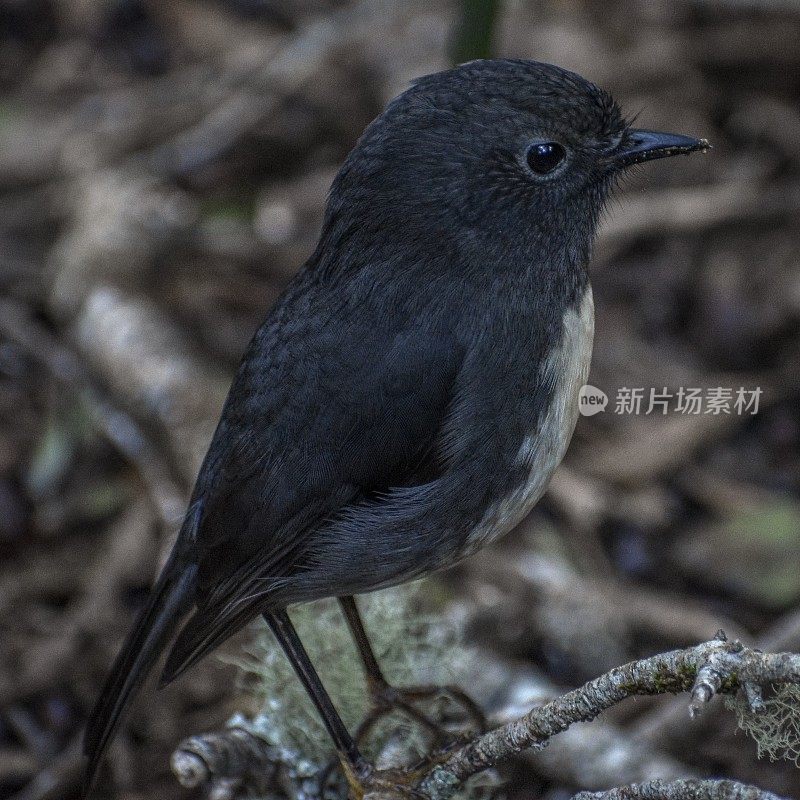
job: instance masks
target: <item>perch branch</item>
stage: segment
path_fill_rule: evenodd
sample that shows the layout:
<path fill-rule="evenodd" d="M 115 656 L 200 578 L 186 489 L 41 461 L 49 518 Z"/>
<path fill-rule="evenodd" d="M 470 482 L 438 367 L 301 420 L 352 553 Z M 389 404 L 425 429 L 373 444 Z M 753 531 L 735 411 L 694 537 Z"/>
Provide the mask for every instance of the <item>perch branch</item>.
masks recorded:
<path fill-rule="evenodd" d="M 270 781 L 281 780 L 278 773 L 281 763 L 280 754 L 246 725 L 235 723 L 223 731 L 188 738 L 182 742 L 171 758 L 171 767 L 179 782 L 186 788 L 208 787 L 214 789 L 223 786 L 247 784 L 250 789 L 258 788 L 266 793 Z"/>
<path fill-rule="evenodd" d="M 511 756 L 526 750 L 535 752 L 544 749 L 554 737 L 570 728 L 574 722 L 588 722 L 629 696 L 690 693 L 689 714 L 696 715 L 716 694 L 731 694 L 741 691 L 748 698 L 759 698 L 761 688 L 781 684 L 800 684 L 800 654 L 760 652 L 728 639 L 720 632 L 715 639 L 686 649 L 676 650 L 616 667 L 605 674 L 534 709 L 522 717 L 471 740 L 453 753 L 448 760 L 424 775 L 415 788 L 416 795 L 434 800 L 447 800 L 469 777 L 494 767 Z M 294 794 L 285 781 L 280 780 L 282 755 L 244 725 L 236 724 L 226 731 L 186 739 L 173 756 L 172 769 L 185 787 L 214 786 L 222 780 L 248 784 L 256 773 L 283 784 L 285 796 Z M 772 793 L 729 780 L 705 780 L 690 778 L 678 780 L 656 779 L 595 793 L 582 791 L 573 800 L 782 800 Z"/>
<path fill-rule="evenodd" d="M 730 694 L 748 687 L 751 694 L 756 687 L 800 682 L 800 655 L 764 653 L 744 647 L 740 642 L 728 642 L 721 633 L 716 639 L 696 646 L 651 657 L 615 668 L 602 676 L 531 711 L 522 718 L 480 736 L 460 748 L 442 765 L 436 768 L 420 782 L 419 790 L 433 800 L 445 800 L 469 777 L 493 766 L 524 750 L 539 750 L 545 747 L 551 738 L 570 727 L 573 723 L 591 721 L 604 711 L 631 696 L 690 692 L 692 714 L 696 713 L 718 693 Z"/>

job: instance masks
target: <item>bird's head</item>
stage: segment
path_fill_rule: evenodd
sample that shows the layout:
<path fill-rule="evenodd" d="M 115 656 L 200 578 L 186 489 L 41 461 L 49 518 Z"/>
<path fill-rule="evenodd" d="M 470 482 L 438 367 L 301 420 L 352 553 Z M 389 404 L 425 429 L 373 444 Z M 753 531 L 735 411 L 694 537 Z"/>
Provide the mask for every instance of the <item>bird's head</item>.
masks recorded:
<path fill-rule="evenodd" d="M 588 248 L 600 212 L 615 179 L 625 168 L 648 160 L 708 148 L 706 140 L 630 128 L 610 94 L 576 74 L 548 64 L 518 60 L 482 60 L 418 79 L 408 90 L 395 99 L 368 128 L 346 162 L 332 189 L 329 217 L 344 213 L 359 217 L 362 229 L 380 228 L 383 240 L 393 240 L 392 229 L 400 239 L 445 243 L 455 236 L 461 243 L 476 240 L 530 248 L 555 236 L 577 252 Z"/>

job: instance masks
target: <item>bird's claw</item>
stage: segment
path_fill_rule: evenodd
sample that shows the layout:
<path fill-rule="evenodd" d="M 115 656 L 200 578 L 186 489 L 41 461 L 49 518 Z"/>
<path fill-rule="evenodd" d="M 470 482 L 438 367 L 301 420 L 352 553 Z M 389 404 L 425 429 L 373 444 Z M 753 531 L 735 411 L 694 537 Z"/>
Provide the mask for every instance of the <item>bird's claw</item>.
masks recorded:
<path fill-rule="evenodd" d="M 357 731 L 356 736 L 364 737 L 379 719 L 394 711 L 399 711 L 422 726 L 434 739 L 433 746 L 443 744 L 458 736 L 467 729 L 480 733 L 488 729 L 485 716 L 480 708 L 467 693 L 455 686 L 421 686 L 397 688 L 389 684 L 370 686 L 373 707 L 362 722 Z M 460 719 L 455 718 L 447 719 L 444 714 L 440 715 L 442 719 L 433 719 L 416 705 L 426 701 L 434 701 L 440 698 L 446 699 L 451 707 L 461 711 Z"/>
<path fill-rule="evenodd" d="M 406 768 L 377 769 L 371 765 L 358 770 L 341 758 L 341 762 L 350 797 L 359 800 L 367 796 L 407 798 L 416 798 L 420 796 L 415 787 L 433 766 L 446 760 L 454 747 L 473 734 L 487 729 L 485 716 L 477 704 L 460 688 L 449 686 L 422 686 L 398 688 L 385 683 L 370 686 L 372 707 L 355 731 L 354 739 L 360 748 L 379 722 L 392 713 L 399 712 L 418 725 L 428 737 L 430 752 L 417 763 Z M 328 797 L 335 792 L 323 790 L 331 785 L 331 778 L 338 761 L 333 759 L 321 774 L 321 797 Z M 419 704 L 441 698 L 447 699 L 447 707 L 432 715 L 419 708 Z"/>

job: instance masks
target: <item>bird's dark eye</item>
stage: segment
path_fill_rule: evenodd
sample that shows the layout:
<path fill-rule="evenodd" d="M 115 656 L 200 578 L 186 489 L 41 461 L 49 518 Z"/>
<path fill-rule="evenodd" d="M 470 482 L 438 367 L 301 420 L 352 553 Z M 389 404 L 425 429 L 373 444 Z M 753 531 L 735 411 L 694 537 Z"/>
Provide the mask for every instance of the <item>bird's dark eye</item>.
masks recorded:
<path fill-rule="evenodd" d="M 529 149 L 527 153 L 527 162 L 531 170 L 538 175 L 545 175 L 551 172 L 562 162 L 566 155 L 565 148 L 556 142 L 534 143 Z"/>

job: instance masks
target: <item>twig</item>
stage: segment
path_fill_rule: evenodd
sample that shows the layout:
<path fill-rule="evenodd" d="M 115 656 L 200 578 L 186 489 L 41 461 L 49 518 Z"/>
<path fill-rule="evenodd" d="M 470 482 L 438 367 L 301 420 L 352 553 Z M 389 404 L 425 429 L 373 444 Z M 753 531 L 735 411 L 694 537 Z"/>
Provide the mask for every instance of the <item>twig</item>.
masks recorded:
<path fill-rule="evenodd" d="M 250 794 L 267 794 L 271 797 L 299 797 L 298 783 L 303 782 L 304 800 L 313 800 L 320 781 L 318 777 L 306 777 L 306 764 L 299 764 L 297 754 L 276 748 L 266 739 L 264 724 L 237 716 L 224 729 L 191 737 L 181 742 L 171 756 L 171 767 L 179 782 L 186 788 L 204 787 L 210 796 L 215 787 L 233 783 Z M 554 780 L 566 781 L 579 788 L 613 784 L 617 782 L 637 782 L 692 777 L 695 773 L 689 766 L 652 747 L 643 747 L 612 721 L 597 721 L 591 728 L 576 726 L 555 739 L 544 753 L 531 754 L 530 768 Z M 475 699 L 485 705 L 492 725 L 500 725 L 517 718 L 528 708 L 558 694 L 557 688 L 534 670 L 521 668 L 489 651 L 481 651 L 470 671 L 476 677 L 471 686 Z M 395 764 L 389 753 L 398 740 L 390 738 L 390 744 L 382 752 L 388 763 Z M 284 792 L 276 791 L 279 784 Z"/>
<path fill-rule="evenodd" d="M 679 780 L 667 782 L 658 780 L 640 784 L 635 784 L 599 792 L 581 792 L 574 796 L 572 800 L 783 800 L 779 796 L 752 786 L 729 780 Z"/>
<path fill-rule="evenodd" d="M 657 745 L 641 742 L 631 735 L 627 727 L 616 723 L 609 717 L 596 720 L 592 725 L 575 725 L 552 740 L 545 750 L 523 754 L 525 763 L 537 776 L 573 786 L 576 790 L 660 780 L 700 777 L 696 770 L 665 752 Z M 521 667 L 516 663 L 499 659 L 495 652 L 482 650 L 474 668 L 475 677 L 469 685 L 476 693 L 475 698 L 487 707 L 493 728 L 519 718 L 531 708 L 557 697 L 563 691 L 535 669 Z"/>
<path fill-rule="evenodd" d="M 719 693 L 733 693 L 748 685 L 759 686 L 800 682 L 800 655 L 763 653 L 726 640 L 720 634 L 719 638 L 687 649 L 677 650 L 617 667 L 604 675 L 530 712 L 524 717 L 481 736 L 460 748 L 442 765 L 436 768 L 421 781 L 418 789 L 433 800 L 445 800 L 469 777 L 491 767 L 526 749 L 543 749 L 551 738 L 577 722 L 593 720 L 603 711 L 631 696 L 691 692 L 691 709 L 698 709 Z"/>
<path fill-rule="evenodd" d="M 530 711 L 524 716 L 477 737 L 457 749 L 447 760 L 424 775 L 413 791 L 432 800 L 448 800 L 466 780 L 525 750 L 535 752 L 544 749 L 553 738 L 577 722 L 589 722 L 624 699 L 635 696 L 690 692 L 690 715 L 696 715 L 716 694 L 733 694 L 742 689 L 749 697 L 758 697 L 762 686 L 800 683 L 800 654 L 785 653 L 771 654 L 748 648 L 720 633 L 711 641 L 647 658 L 614 668 L 602 676 Z M 219 781 L 244 782 L 252 772 L 269 774 L 273 780 L 281 773 L 282 755 L 243 725 L 234 725 L 229 730 L 186 740 L 172 757 L 173 770 L 185 786 L 215 785 Z M 781 800 L 776 795 L 729 780 L 692 780 L 654 780 L 597 793 L 581 793 L 573 800 Z"/>
<path fill-rule="evenodd" d="M 683 709 L 680 702 L 675 701 L 657 709 L 640 720 L 633 730 L 633 736 L 638 740 L 653 744 L 657 742 L 663 746 L 664 742 L 684 736 L 683 717 Z M 800 608 L 794 608 L 779 619 L 757 638 L 755 645 L 759 650 L 772 651 L 784 649 L 795 649 L 800 647 Z"/>
<path fill-rule="evenodd" d="M 181 785 L 188 789 L 203 786 L 214 787 L 221 783 L 227 785 L 232 782 L 238 785 L 246 784 L 251 790 L 256 788 L 252 781 L 257 780 L 258 788 L 266 792 L 270 782 L 279 778 L 278 773 L 282 763 L 279 752 L 247 725 L 235 721 L 222 731 L 190 737 L 182 742 L 171 756 L 171 768 Z"/>
<path fill-rule="evenodd" d="M 96 426 L 114 447 L 135 466 L 163 524 L 168 528 L 173 526 L 185 507 L 184 492 L 173 480 L 169 466 L 157 448 L 147 437 L 131 416 L 116 406 L 98 389 L 92 376 L 78 357 L 34 320 L 24 305 L 8 300 L 0 300 L 0 332 L 21 347 L 30 356 L 47 368 L 54 378 L 80 394 Z"/>

